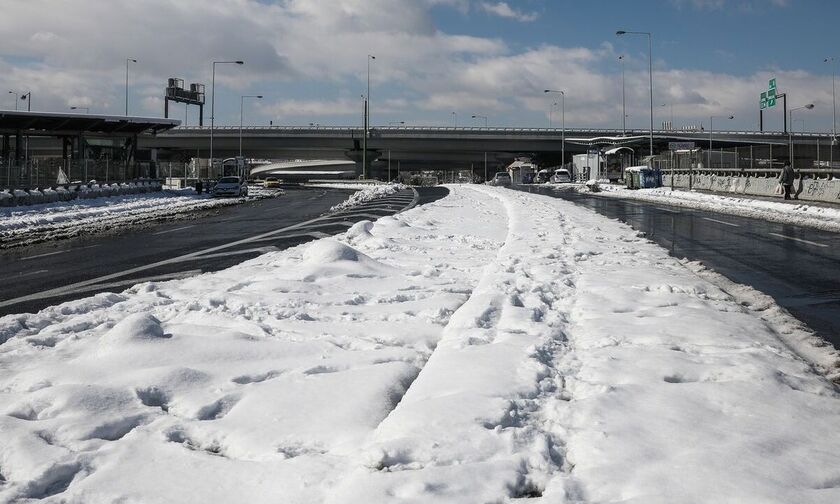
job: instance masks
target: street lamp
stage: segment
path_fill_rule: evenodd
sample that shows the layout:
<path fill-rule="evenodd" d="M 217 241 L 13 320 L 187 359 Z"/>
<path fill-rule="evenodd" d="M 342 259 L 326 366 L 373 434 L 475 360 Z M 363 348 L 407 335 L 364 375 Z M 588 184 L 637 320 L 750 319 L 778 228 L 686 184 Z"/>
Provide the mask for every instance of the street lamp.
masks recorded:
<path fill-rule="evenodd" d="M 89 107 L 73 106 L 72 107 L 71 105 L 70 110 L 84 110 L 86 114 L 89 114 Z"/>
<path fill-rule="evenodd" d="M 366 166 L 367 142 L 369 130 L 370 116 L 370 64 L 371 60 L 375 60 L 375 55 L 367 54 L 366 62 L 367 64 L 367 91 L 364 97 L 365 101 L 364 104 L 364 125 L 362 162 L 363 174 L 363 178 L 366 178 Z"/>
<path fill-rule="evenodd" d="M 229 64 L 244 65 L 243 61 L 238 60 L 234 61 L 212 61 L 211 102 L 211 117 L 210 140 L 210 148 L 208 172 L 208 176 L 213 166 L 214 151 L 213 153 L 214 128 L 214 115 L 215 93 L 215 68 L 217 64 Z"/>
<path fill-rule="evenodd" d="M 13 94 L 15 98 L 15 111 L 19 110 L 18 109 L 18 93 L 15 91 L 9 90 L 8 92 L 9 94 Z"/>
<path fill-rule="evenodd" d="M 713 121 L 714 117 L 724 118 L 720 116 L 710 116 L 709 142 L 709 150 L 707 158 L 707 162 L 708 164 L 707 168 L 711 168 L 711 161 L 712 143 Z M 731 120 L 734 119 L 734 115 L 728 115 L 727 119 Z"/>
<path fill-rule="evenodd" d="M 20 96 L 21 101 L 22 100 L 27 100 L 27 111 L 31 111 L 31 91 L 28 92 Z"/>
<path fill-rule="evenodd" d="M 626 105 L 625 82 L 625 74 L 624 55 L 620 55 L 618 59 L 621 63 L 622 85 L 622 114 L 623 118 L 622 123 L 622 135 L 626 137 L 626 120 L 627 116 L 626 111 Z"/>
<path fill-rule="evenodd" d="M 836 116 L 836 89 L 835 85 L 836 75 L 836 66 L 834 57 L 824 58 L 824 62 L 830 62 L 832 65 L 832 90 L 833 112 L 832 144 L 833 145 L 837 143 L 836 134 L 837 134 L 836 129 L 837 125 Z"/>
<path fill-rule="evenodd" d="M 239 136 L 239 156 L 242 157 L 242 139 L 243 117 L 243 110 L 244 100 L 247 98 L 261 99 L 264 97 L 261 95 L 241 95 L 240 100 L 240 113 Z"/>
<path fill-rule="evenodd" d="M 652 68 L 652 34 L 649 32 L 642 32 L 620 30 L 616 32 L 617 37 L 627 34 L 647 35 L 649 43 L 649 64 L 650 110 L 650 155 L 653 156 L 653 135 L 654 123 L 653 100 L 653 91 Z"/>
<path fill-rule="evenodd" d="M 125 89 L 125 115 L 128 116 L 129 106 L 129 63 L 136 63 L 139 61 L 132 58 L 126 58 L 126 66 Z"/>
<path fill-rule="evenodd" d="M 451 114 L 453 117 L 453 127 L 457 127 L 457 112 L 453 111 L 452 110 Z"/>
<path fill-rule="evenodd" d="M 545 89 L 543 93 L 552 93 L 561 95 L 561 160 L 562 158 L 561 164 L 564 165 L 565 163 L 565 90 L 557 90 Z"/>
<path fill-rule="evenodd" d="M 791 123 L 791 129 L 792 131 L 792 119 L 793 121 L 792 113 L 797 110 L 801 110 L 805 109 L 810 110 L 816 106 L 812 103 L 809 104 L 802 106 L 790 109 L 788 113 L 789 115 L 789 123 Z M 794 162 L 795 158 L 793 154 L 792 132 L 790 130 L 788 131 L 789 139 L 789 159 L 791 164 L 791 168 L 794 168 Z"/>
<path fill-rule="evenodd" d="M 487 116 L 475 114 L 470 117 L 474 119 L 479 118 L 484 118 L 485 128 L 488 127 L 488 120 Z"/>

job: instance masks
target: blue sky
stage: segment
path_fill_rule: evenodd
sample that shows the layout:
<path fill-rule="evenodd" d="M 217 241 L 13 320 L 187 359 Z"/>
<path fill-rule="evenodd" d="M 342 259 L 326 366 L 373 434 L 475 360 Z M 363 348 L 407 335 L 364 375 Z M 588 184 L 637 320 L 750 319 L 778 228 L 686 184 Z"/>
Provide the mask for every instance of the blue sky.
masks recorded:
<path fill-rule="evenodd" d="M 0 87 L 33 92 L 36 109 L 65 110 L 74 104 L 107 114 L 123 112 L 125 57 L 140 59 L 132 68 L 131 112 L 140 115 L 162 115 L 162 90 L 169 76 L 210 84 L 210 63 L 215 59 L 244 59 L 245 67 L 217 67 L 217 124 L 238 124 L 240 94 L 263 94 L 264 100 L 246 102 L 246 124 L 360 124 L 368 53 L 376 55 L 371 74 L 372 121 L 374 125 L 397 121 L 420 125 L 453 124 L 470 125 L 472 114 L 488 115 L 490 125 L 546 127 L 559 125 L 560 109 L 541 90 L 548 87 L 566 90 L 566 126 L 619 127 L 621 119 L 619 54 L 626 55 L 628 127 L 648 125 L 647 43 L 644 37 L 615 37 L 616 29 L 653 32 L 656 122 L 667 119 L 673 106 L 675 126 L 707 123 L 710 115 L 735 115 L 732 128 L 756 128 L 758 95 L 771 75 L 778 78 L 779 88 L 789 93 L 792 106 L 814 101 L 816 108 L 801 115 L 807 129 L 831 130 L 831 68 L 822 60 L 835 52 L 832 20 L 840 19 L 840 2 L 780 0 L 650 0 L 646 1 L 456 0 L 249 0 L 113 1 L 6 0 L 0 8 L 0 32 L 7 34 L 0 50 Z M 774 109 L 765 122 L 769 128 L 781 128 L 781 112 Z M 174 105 L 173 116 L 184 119 L 184 106 Z M 4 108 L 15 106 L 7 93 L 0 101 Z"/>

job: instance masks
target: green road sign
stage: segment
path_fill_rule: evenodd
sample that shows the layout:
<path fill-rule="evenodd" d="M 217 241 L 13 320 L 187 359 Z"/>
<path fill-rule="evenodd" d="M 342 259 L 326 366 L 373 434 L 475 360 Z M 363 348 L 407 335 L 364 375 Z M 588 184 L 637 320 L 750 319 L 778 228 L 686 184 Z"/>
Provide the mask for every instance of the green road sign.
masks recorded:
<path fill-rule="evenodd" d="M 769 79 L 768 86 L 768 91 L 762 92 L 760 96 L 760 109 L 762 110 L 769 107 L 774 107 L 776 103 L 777 92 L 776 78 L 771 78 L 773 79 Z"/>
<path fill-rule="evenodd" d="M 764 110 L 767 106 L 767 94 L 766 92 L 762 92 L 760 96 L 760 109 Z"/>
<path fill-rule="evenodd" d="M 767 90 L 767 96 L 768 100 L 771 99 L 775 99 L 776 97 L 776 89 L 774 88 Z"/>
<path fill-rule="evenodd" d="M 776 103 L 776 99 L 774 98 L 770 99 L 769 97 L 767 101 L 767 106 L 770 107 L 774 107 Z"/>
<path fill-rule="evenodd" d="M 768 89 L 775 91 L 777 87 L 776 86 L 776 79 L 774 78 L 770 79 L 769 78 L 769 82 Z"/>

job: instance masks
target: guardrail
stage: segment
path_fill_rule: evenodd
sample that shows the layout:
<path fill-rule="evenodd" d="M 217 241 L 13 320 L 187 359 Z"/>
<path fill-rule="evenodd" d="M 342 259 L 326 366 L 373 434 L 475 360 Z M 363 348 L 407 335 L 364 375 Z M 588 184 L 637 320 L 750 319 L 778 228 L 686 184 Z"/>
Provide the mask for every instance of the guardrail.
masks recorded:
<path fill-rule="evenodd" d="M 58 185 L 41 189 L 25 189 L 0 190 L 0 207 L 20 206 L 73 200 L 126 195 L 160 191 L 163 187 L 160 180 L 149 180 L 141 181 L 134 181 L 109 184 L 70 184 Z"/>

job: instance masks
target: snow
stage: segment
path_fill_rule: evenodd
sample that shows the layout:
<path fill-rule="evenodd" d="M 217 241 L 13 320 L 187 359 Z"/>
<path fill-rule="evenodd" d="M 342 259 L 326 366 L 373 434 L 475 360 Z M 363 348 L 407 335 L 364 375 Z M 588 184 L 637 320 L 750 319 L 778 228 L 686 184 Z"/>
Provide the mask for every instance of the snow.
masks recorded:
<path fill-rule="evenodd" d="M 646 201 L 746 217 L 763 219 L 775 222 L 804 226 L 840 233 L 840 208 L 802 203 L 793 204 L 756 199 L 680 190 L 672 190 L 668 188 L 659 188 L 631 190 L 617 185 L 601 184 L 601 196 Z"/>
<path fill-rule="evenodd" d="M 382 185 L 371 185 L 365 186 L 353 194 L 346 200 L 332 207 L 330 211 L 338 211 L 354 207 L 366 202 L 391 195 L 409 187 L 402 184 L 384 184 Z"/>
<path fill-rule="evenodd" d="M 389 217 L 357 223 L 343 235 L 264 255 L 229 269 L 177 281 L 139 284 L 119 294 L 100 294 L 31 314 L 0 317 L 0 501 L 51 496 L 70 502 L 287 502 L 292 503 L 421 502 L 504 502 L 531 497 L 533 502 L 746 503 L 837 502 L 840 497 L 840 437 L 835 434 L 840 402 L 834 383 L 840 358 L 763 294 L 735 285 L 694 263 L 681 263 L 627 226 L 557 199 L 494 187 L 453 185 L 447 198 Z"/>
<path fill-rule="evenodd" d="M 104 231 L 156 220 L 183 218 L 191 212 L 238 204 L 244 201 L 239 199 L 215 199 L 208 195 L 189 195 L 174 191 L 165 191 L 154 193 L 48 203 L 22 207 L 0 208 L 0 244 L 4 246 L 17 245 Z M 255 197 L 269 197 L 261 193 Z"/>

